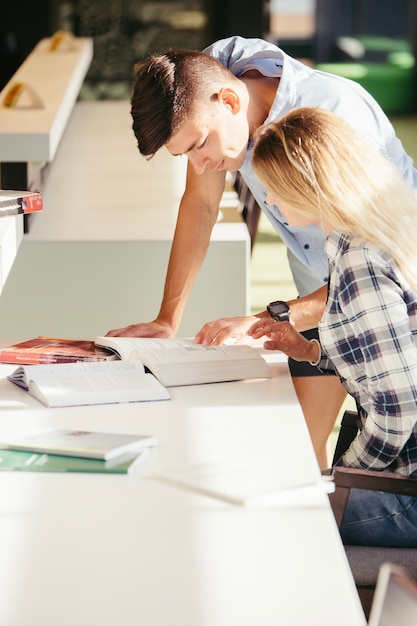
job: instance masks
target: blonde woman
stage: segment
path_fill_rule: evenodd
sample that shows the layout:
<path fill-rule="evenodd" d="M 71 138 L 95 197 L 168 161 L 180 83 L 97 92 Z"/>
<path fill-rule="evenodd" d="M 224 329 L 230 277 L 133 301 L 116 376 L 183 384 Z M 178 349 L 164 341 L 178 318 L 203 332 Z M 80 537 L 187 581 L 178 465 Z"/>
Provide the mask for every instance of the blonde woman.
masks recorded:
<path fill-rule="evenodd" d="M 248 332 L 253 338 L 268 337 L 264 347 L 281 350 L 294 359 L 325 368 L 329 359 L 347 392 L 356 400 L 360 414 L 360 432 L 338 463 L 345 466 L 390 471 L 417 478 L 417 248 L 415 241 L 417 218 L 417 198 L 390 162 L 378 153 L 348 125 L 328 111 L 310 107 L 294 110 L 276 122 L 263 126 L 258 132 L 253 154 L 253 168 L 267 189 L 267 201 L 276 205 L 293 228 L 315 225 L 325 232 L 330 277 L 327 303 L 319 327 L 319 340 L 309 341 L 297 332 L 290 322 L 279 323 L 263 318 L 254 324 Z M 392 546 L 417 546 L 417 498 L 352 490 L 340 533 L 345 543 Z"/>

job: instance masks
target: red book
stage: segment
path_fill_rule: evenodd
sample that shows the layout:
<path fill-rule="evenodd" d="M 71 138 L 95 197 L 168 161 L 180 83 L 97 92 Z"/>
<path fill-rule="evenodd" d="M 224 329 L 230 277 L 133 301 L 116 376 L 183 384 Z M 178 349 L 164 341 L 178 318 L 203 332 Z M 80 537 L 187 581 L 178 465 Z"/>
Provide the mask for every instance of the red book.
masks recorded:
<path fill-rule="evenodd" d="M 38 212 L 43 209 L 43 203 L 42 194 L 38 192 L 20 191 L 8 190 L 0 190 L 0 217 Z"/>
<path fill-rule="evenodd" d="M 29 364 L 43 364 L 68 363 L 82 361 L 105 361 L 118 359 L 112 351 L 96 346 L 93 341 L 39 336 L 39 337 L 12 345 L 5 348 L 0 348 L 0 362 L 6 363 Z"/>

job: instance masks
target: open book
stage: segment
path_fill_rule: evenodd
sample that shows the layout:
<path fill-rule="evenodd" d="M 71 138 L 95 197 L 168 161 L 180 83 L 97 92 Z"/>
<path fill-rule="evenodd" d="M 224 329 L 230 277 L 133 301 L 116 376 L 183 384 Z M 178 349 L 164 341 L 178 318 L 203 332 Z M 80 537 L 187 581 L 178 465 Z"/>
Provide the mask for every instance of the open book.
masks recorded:
<path fill-rule="evenodd" d="M 31 395 L 48 407 L 58 407 L 82 405 L 146 401 L 165 400 L 170 399 L 170 394 L 153 375 L 146 373 L 143 365 L 138 361 L 125 362 L 117 360 L 102 362 L 81 362 L 65 364 L 20 366 L 12 374 L 7 377 L 10 381 L 21 387 Z"/>
<path fill-rule="evenodd" d="M 270 372 L 266 362 L 258 350 L 250 346 L 241 344 L 214 346 L 205 346 L 197 344 L 191 339 L 142 338 L 120 337 L 106 337 L 96 337 L 95 342 L 97 346 L 104 347 L 115 351 L 123 361 L 132 361 L 139 360 L 152 372 L 165 387 L 221 382 L 254 378 L 270 378 Z"/>

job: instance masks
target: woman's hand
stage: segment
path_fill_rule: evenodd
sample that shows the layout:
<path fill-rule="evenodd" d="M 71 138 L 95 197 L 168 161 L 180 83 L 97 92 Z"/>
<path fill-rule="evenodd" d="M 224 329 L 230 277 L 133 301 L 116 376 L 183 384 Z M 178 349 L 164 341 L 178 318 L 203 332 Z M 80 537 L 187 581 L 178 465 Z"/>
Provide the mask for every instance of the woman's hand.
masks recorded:
<path fill-rule="evenodd" d="M 250 327 L 247 334 L 254 339 L 260 339 L 263 335 L 269 339 L 263 343 L 265 348 L 271 350 L 280 350 L 288 356 L 297 361 L 306 361 L 315 363 L 320 358 L 320 346 L 314 341 L 309 341 L 296 330 L 290 322 L 278 322 L 270 318 L 262 318 Z"/>

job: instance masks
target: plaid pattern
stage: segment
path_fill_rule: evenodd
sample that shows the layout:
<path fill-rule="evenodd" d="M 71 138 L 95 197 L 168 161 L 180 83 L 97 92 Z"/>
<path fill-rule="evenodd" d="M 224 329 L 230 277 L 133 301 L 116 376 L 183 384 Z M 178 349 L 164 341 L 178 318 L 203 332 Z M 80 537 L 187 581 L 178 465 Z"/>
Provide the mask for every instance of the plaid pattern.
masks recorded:
<path fill-rule="evenodd" d="M 406 475 L 417 475 L 417 294 L 411 289 L 390 257 L 359 239 L 343 236 L 333 232 L 325 243 L 330 262 L 330 279 L 328 300 L 325 313 L 318 327 L 324 354 L 330 358 L 348 393 L 353 396 L 362 410 L 362 430 L 342 459 L 341 464 L 348 466 L 390 470 Z"/>

